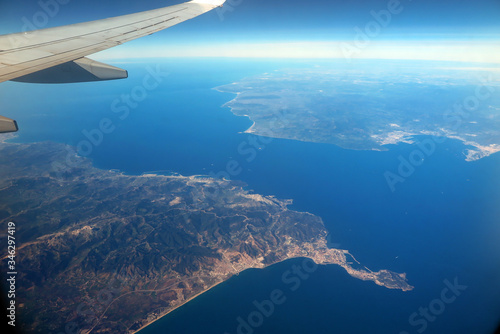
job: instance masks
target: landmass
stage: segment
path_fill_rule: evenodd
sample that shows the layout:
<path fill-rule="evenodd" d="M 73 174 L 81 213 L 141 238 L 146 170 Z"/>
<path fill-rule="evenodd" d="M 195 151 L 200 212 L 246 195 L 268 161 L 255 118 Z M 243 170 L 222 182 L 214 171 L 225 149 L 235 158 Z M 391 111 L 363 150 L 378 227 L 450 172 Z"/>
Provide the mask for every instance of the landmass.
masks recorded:
<path fill-rule="evenodd" d="M 417 142 L 416 136 L 432 136 L 460 140 L 465 146 L 463 153 L 466 161 L 474 161 L 500 151 L 500 85 L 497 78 L 500 73 L 498 65 L 485 68 L 469 67 L 462 65 L 425 62 L 410 66 L 388 61 L 370 61 L 356 64 L 350 67 L 344 62 L 340 64 L 322 65 L 305 69 L 286 69 L 247 78 L 229 85 L 217 87 L 218 91 L 237 94 L 236 98 L 225 104 L 236 115 L 249 117 L 254 123 L 246 132 L 262 136 L 336 145 L 346 149 L 363 150 L 387 150 L 386 145 Z"/>
<path fill-rule="evenodd" d="M 346 250 L 327 248 L 327 231 L 321 219 L 313 214 L 288 209 L 289 201 L 257 194 L 245 189 L 242 183 L 200 176 L 171 176 L 151 175 L 131 176 L 95 168 L 88 159 L 73 155 L 70 147 L 56 143 L 12 144 L 1 140 L 0 189 L 0 225 L 6 227 L 8 222 L 16 222 L 17 310 L 19 328 L 28 333 L 124 333 L 135 332 L 218 284 L 249 268 L 263 268 L 288 259 L 300 257 L 310 258 L 322 265 L 333 264 L 340 265 L 352 276 L 391 289 L 412 290 L 404 274 L 386 270 L 372 271 L 363 266 L 353 267 L 347 258 L 354 257 Z M 6 250 L 2 249 L 2 273 L 6 273 Z"/>

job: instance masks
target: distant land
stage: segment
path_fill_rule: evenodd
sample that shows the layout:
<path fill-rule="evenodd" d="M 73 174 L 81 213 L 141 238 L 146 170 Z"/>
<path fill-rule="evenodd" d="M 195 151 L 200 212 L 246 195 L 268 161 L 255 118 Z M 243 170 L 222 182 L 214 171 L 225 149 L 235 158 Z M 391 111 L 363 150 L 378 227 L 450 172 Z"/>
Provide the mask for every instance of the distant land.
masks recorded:
<path fill-rule="evenodd" d="M 95 168 L 89 160 L 71 154 L 67 146 L 50 142 L 27 144 L 16 144 L 4 142 L 10 136 L 0 136 L 0 176 L 0 223 L 4 226 L 11 221 L 16 223 L 18 287 L 17 299 L 20 328 L 29 333 L 66 332 L 115 333 L 137 331 L 216 285 L 249 268 L 263 268 L 288 259 L 300 257 L 309 258 L 322 265 L 333 264 L 341 266 L 352 276 L 387 288 L 408 291 L 414 288 L 407 283 L 406 275 L 385 270 L 372 271 L 362 265 L 349 262 L 353 256 L 346 250 L 327 248 L 327 232 L 320 218 L 310 213 L 293 211 L 286 208 L 292 201 L 256 194 L 244 189 L 244 184 L 201 176 L 165 176 L 153 175 L 131 176 Z M 2 261 L 2 273 L 6 272 L 6 262 Z M 3 249 L 2 259 L 8 254 Z"/>
<path fill-rule="evenodd" d="M 262 136 L 332 144 L 348 149 L 363 150 L 386 150 L 385 144 L 416 143 L 415 136 L 431 136 L 461 140 L 465 146 L 463 154 L 467 161 L 474 161 L 500 151 L 500 83 L 497 79 L 500 74 L 499 65 L 483 68 L 464 64 L 436 62 L 409 62 L 371 61 L 358 63 L 353 67 L 320 65 L 306 69 L 286 69 L 247 78 L 235 83 L 218 87 L 218 91 L 238 94 L 236 98 L 225 104 L 236 115 L 249 117 L 255 124 L 245 132 Z"/>

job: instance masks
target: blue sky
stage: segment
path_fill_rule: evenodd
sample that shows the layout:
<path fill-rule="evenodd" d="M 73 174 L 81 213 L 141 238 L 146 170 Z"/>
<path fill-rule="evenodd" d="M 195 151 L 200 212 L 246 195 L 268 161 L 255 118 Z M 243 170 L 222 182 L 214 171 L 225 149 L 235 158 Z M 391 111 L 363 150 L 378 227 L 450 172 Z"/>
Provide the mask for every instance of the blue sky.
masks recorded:
<path fill-rule="evenodd" d="M 219 56 L 283 56 L 308 57 L 316 54 L 320 57 L 332 57 L 345 56 L 346 52 L 353 57 L 385 57 L 389 54 L 402 58 L 414 53 L 416 58 L 434 57 L 438 54 L 446 53 L 451 57 L 465 57 L 488 61 L 494 60 L 500 44 L 500 0 L 441 0 L 370 0 L 332 1 L 318 0 L 314 1 L 280 0 L 228 0 L 224 9 L 219 9 L 154 35 L 101 54 L 97 58 L 121 58 L 134 55 L 134 51 L 140 50 L 142 55 L 155 56 L 194 56 L 198 55 Z M 26 0 L 22 2 L 0 0 L 0 34 L 22 31 L 27 21 L 36 23 L 35 17 L 43 8 L 40 3 L 60 2 L 58 13 L 43 23 L 43 28 L 97 19 L 161 7 L 182 2 L 177 0 L 121 0 Z M 352 43 L 360 38 L 359 31 L 366 34 L 367 27 L 374 28 L 368 42 L 360 48 Z M 386 25 L 382 27 L 373 13 L 387 13 L 390 8 L 394 8 Z M 427 56 L 422 55 L 423 49 L 427 49 Z M 353 45 L 359 49 L 353 51 Z"/>

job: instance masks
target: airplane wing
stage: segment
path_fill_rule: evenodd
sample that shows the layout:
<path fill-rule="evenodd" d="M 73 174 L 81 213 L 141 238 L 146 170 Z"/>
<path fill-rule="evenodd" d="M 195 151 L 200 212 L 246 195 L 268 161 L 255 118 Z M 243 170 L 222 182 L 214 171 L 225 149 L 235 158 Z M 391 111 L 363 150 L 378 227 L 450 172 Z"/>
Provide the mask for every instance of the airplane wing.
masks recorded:
<path fill-rule="evenodd" d="M 225 0 L 194 0 L 188 2 L 154 10 L 89 22 L 0 36 L 0 83 L 8 80 L 33 83 L 63 83 L 96 81 L 126 78 L 129 74 L 125 70 L 86 58 L 86 56 L 162 30 L 205 13 L 217 7 L 222 6 Z M 17 131 L 17 123 L 11 119 L 0 116 L 0 133 Z"/>

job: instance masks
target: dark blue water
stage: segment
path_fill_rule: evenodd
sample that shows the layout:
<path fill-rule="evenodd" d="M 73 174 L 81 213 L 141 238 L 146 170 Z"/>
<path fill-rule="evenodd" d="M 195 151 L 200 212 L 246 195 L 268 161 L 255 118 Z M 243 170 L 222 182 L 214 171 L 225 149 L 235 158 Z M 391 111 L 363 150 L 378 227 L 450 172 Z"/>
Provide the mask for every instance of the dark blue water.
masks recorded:
<path fill-rule="evenodd" d="M 120 170 L 133 175 L 153 171 L 161 173 L 177 172 L 184 175 L 217 173 L 225 170 L 228 162 L 235 159 L 243 170 L 234 178 L 245 181 L 254 192 L 295 200 L 292 209 L 310 212 L 322 217 L 330 233 L 329 242 L 336 247 L 347 249 L 363 264 L 373 270 L 385 269 L 407 273 L 408 281 L 416 288 L 410 292 L 390 290 L 352 278 L 337 266 L 321 266 L 294 292 L 280 277 L 294 265 L 301 265 L 302 259 L 289 260 L 263 270 L 249 270 L 220 285 L 147 328 L 143 333 L 237 333 L 238 317 L 245 319 L 256 309 L 252 302 L 268 299 L 273 290 L 280 289 L 286 298 L 259 327 L 251 329 L 256 333 L 412 333 L 490 333 L 500 317 L 500 154 L 474 162 L 465 162 L 462 153 L 464 147 L 459 141 L 447 140 L 403 183 L 392 193 L 383 175 L 398 168 L 398 156 L 408 157 L 417 146 L 405 144 L 390 146 L 387 152 L 345 150 L 335 146 L 276 139 L 262 141 L 255 159 L 250 162 L 236 150 L 242 142 L 249 141 L 250 135 L 241 133 L 252 124 L 247 118 L 234 116 L 221 105 L 235 96 L 215 91 L 211 88 L 281 68 L 314 66 L 314 62 L 252 61 L 244 60 L 181 60 L 157 61 L 168 74 L 157 88 L 147 92 L 147 97 L 129 109 L 129 116 L 121 120 L 113 105 L 115 100 L 138 91 L 148 73 L 147 66 L 157 67 L 154 59 L 148 64 L 116 64 L 128 69 L 132 77 L 120 82 L 53 86 L 6 84 L 0 94 L 5 116 L 16 116 L 22 130 L 16 141 L 25 142 L 51 140 L 76 146 L 89 139 L 81 131 L 98 129 L 101 120 L 106 117 L 113 123 L 113 131 L 103 136 L 98 145 L 93 145 L 88 155 L 99 168 Z M 409 322 L 410 315 L 440 299 L 446 280 L 453 281 L 468 287 L 434 319 L 413 326 Z M 28 99 L 20 90 L 31 92 Z"/>

